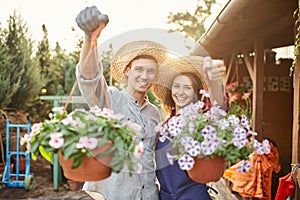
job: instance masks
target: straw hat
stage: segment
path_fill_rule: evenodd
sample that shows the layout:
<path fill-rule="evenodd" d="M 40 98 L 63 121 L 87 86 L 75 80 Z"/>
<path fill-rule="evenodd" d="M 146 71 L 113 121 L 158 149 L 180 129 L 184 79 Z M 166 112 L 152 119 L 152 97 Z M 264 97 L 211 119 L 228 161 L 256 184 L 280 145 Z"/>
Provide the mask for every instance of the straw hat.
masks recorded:
<path fill-rule="evenodd" d="M 207 80 L 203 64 L 204 58 L 199 56 L 186 56 L 182 57 L 179 57 L 166 59 L 159 71 L 158 79 L 156 83 L 152 85 L 152 90 L 154 94 L 157 98 L 162 99 L 167 93 L 167 89 L 171 90 L 171 85 L 174 78 L 176 76 L 182 73 L 189 72 L 190 72 L 198 76 L 203 86 L 204 87 L 202 88 L 207 90 Z"/>
<path fill-rule="evenodd" d="M 158 43 L 151 41 L 145 40 L 142 40 L 138 41 L 130 42 L 121 47 L 115 54 L 112 59 L 111 68 L 111 72 L 114 79 L 119 82 L 124 82 L 124 74 L 123 72 L 126 66 L 136 57 L 142 55 L 148 55 L 152 56 L 157 60 L 158 64 L 160 64 L 166 59 L 167 55 L 167 48 L 162 45 Z"/>

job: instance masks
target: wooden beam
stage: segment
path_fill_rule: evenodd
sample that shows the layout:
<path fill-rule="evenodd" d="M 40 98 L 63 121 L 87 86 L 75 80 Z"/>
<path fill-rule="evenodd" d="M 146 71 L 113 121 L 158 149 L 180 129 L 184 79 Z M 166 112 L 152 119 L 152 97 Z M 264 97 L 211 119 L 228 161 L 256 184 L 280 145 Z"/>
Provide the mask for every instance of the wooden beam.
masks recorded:
<path fill-rule="evenodd" d="M 253 130 L 257 132 L 258 134 L 257 138 L 261 140 L 263 137 L 263 100 L 264 72 L 264 45 L 263 41 L 265 41 L 261 38 L 257 38 L 255 41 L 254 46 L 255 57 L 254 58 L 254 66 L 253 97 Z"/>
<path fill-rule="evenodd" d="M 296 59 L 296 63 L 294 68 L 293 79 L 294 96 L 293 101 L 293 120 L 292 139 L 292 164 L 296 164 L 300 163 L 300 154 L 299 150 L 300 140 L 300 55 L 297 55 Z M 300 168 L 299 168 L 295 170 L 295 174 L 292 176 L 295 184 L 296 185 L 295 190 L 295 199 L 299 199 L 300 197 Z M 297 22 L 295 22 L 294 31 L 294 35 L 295 41 L 297 36 L 299 31 L 298 31 L 300 16 L 299 11 L 298 13 L 298 18 Z M 295 165 L 291 166 L 295 168 Z"/>
<path fill-rule="evenodd" d="M 248 52 L 244 49 L 242 49 L 242 51 L 244 58 L 245 63 L 250 76 L 252 80 L 253 83 L 254 81 L 254 76 L 253 67 L 251 63 L 250 58 L 249 52 Z"/>
<path fill-rule="evenodd" d="M 292 149 L 292 163 L 296 164 L 300 162 L 299 158 L 300 152 L 299 153 L 300 137 L 300 92 L 300 72 L 299 68 L 300 64 L 300 56 L 297 56 L 297 63 L 294 69 L 294 83 L 293 81 L 294 91 L 293 118 L 293 131 L 292 142 L 293 140 Z"/>
<path fill-rule="evenodd" d="M 296 65 L 294 69 L 294 83 L 293 81 L 294 88 L 294 102 L 293 107 L 294 105 L 293 112 L 293 123 L 292 144 L 292 164 L 296 164 L 300 163 L 300 154 L 299 150 L 300 140 L 300 57 L 298 54 Z M 295 189 L 295 198 L 299 200 L 300 194 L 300 168 L 298 168 L 295 172 L 294 176 L 293 177 L 293 181 L 297 183 Z"/>
<path fill-rule="evenodd" d="M 234 62 L 236 59 L 236 55 L 237 54 L 233 53 L 232 52 L 230 62 L 227 70 L 226 77 L 224 82 L 227 83 L 228 83 L 229 76 L 232 70 L 232 67 L 235 62 Z"/>

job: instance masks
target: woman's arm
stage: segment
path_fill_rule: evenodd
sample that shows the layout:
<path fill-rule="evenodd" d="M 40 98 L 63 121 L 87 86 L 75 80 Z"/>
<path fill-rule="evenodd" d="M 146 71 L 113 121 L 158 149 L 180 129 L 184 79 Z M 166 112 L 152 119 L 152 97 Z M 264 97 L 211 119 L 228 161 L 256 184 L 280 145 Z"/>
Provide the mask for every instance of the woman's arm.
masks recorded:
<path fill-rule="evenodd" d="M 225 106 L 225 96 L 224 85 L 223 83 L 226 72 L 226 68 L 223 61 L 219 60 L 212 60 L 209 58 L 205 58 L 204 61 L 204 67 L 205 65 L 208 81 L 208 88 L 212 102 L 212 104 L 215 100 L 220 106 Z M 211 62 L 209 63 L 206 62 Z"/>

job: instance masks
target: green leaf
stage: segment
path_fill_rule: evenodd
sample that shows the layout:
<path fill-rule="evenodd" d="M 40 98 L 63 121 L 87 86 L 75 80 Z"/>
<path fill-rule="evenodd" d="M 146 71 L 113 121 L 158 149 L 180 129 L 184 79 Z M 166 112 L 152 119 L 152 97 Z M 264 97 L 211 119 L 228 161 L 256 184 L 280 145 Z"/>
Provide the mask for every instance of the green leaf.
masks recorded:
<path fill-rule="evenodd" d="M 83 159 L 84 158 L 80 157 L 77 159 L 73 160 L 72 168 L 74 168 L 72 169 L 79 167 L 82 163 Z"/>
<path fill-rule="evenodd" d="M 41 154 L 47 161 L 52 162 L 53 162 L 53 153 L 51 152 L 46 152 L 42 146 L 39 146 L 39 150 Z"/>
<path fill-rule="evenodd" d="M 76 150 L 76 144 L 74 143 L 72 144 L 71 144 L 62 150 L 65 158 L 69 158 L 73 153 L 74 155 L 74 150 Z M 77 151 L 79 151 L 78 149 Z"/>
<path fill-rule="evenodd" d="M 36 140 L 35 141 L 31 143 L 30 150 L 30 152 L 36 152 L 38 150 L 39 146 L 39 142 L 40 141 Z"/>

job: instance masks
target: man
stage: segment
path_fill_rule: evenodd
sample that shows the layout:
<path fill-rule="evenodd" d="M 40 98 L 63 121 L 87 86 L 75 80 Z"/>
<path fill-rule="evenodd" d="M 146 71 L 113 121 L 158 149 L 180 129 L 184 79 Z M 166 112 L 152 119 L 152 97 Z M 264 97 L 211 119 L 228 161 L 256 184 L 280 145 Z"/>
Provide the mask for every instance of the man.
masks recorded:
<path fill-rule="evenodd" d="M 103 75 L 103 71 L 100 60 L 98 60 L 97 45 L 97 39 L 108 21 L 107 17 L 102 15 L 95 6 L 86 8 L 80 12 L 76 19 L 78 26 L 84 31 L 86 35 L 76 73 L 79 84 L 80 91 L 90 106 L 97 105 L 101 107 L 109 107 L 116 113 L 121 113 L 129 120 L 139 124 L 142 128 L 138 140 L 143 141 L 144 145 L 143 154 L 138 162 L 142 169 L 140 173 L 134 173 L 130 176 L 126 168 L 117 174 L 113 173 L 110 177 L 102 181 L 94 182 L 86 182 L 83 189 L 93 197 L 99 199 L 99 196 L 95 196 L 96 193 L 103 195 L 105 199 L 112 200 L 118 199 L 127 200 L 144 199 L 154 200 L 158 199 L 158 189 L 155 182 L 154 147 L 156 139 L 155 127 L 161 120 L 159 109 L 149 102 L 146 93 L 156 79 L 158 72 L 158 64 L 162 63 L 167 55 L 166 47 L 151 41 L 138 41 L 127 43 L 117 51 L 112 60 L 111 67 L 111 73 L 115 80 L 123 83 L 127 86 L 121 91 L 115 87 L 107 86 Z"/>

